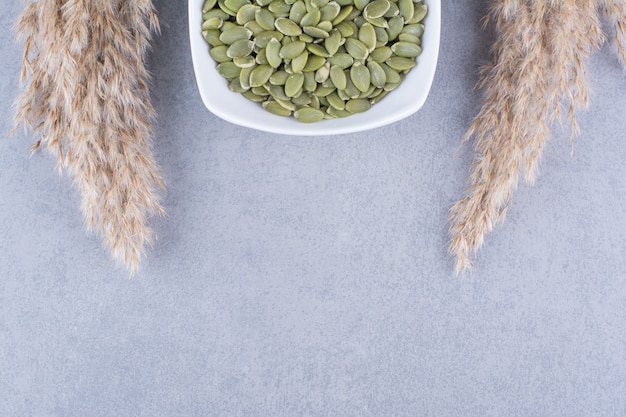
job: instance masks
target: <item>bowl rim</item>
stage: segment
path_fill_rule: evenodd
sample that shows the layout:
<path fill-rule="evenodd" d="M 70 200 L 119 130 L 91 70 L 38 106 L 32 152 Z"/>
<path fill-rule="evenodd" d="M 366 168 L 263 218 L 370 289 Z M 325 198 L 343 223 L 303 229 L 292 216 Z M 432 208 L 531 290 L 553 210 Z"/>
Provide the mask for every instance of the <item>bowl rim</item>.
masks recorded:
<path fill-rule="evenodd" d="M 242 106 L 246 107 L 252 104 L 257 107 L 263 116 L 258 118 L 241 116 L 235 112 L 224 111 L 213 98 L 209 77 L 203 76 L 203 71 L 209 63 L 215 69 L 215 63 L 208 53 L 208 46 L 201 33 L 202 14 L 201 7 L 204 0 L 188 0 L 189 32 L 193 66 L 197 85 L 204 105 L 212 113 L 224 120 L 237 125 L 270 133 L 300 136 L 336 135 L 360 132 L 389 125 L 412 115 L 423 107 L 432 87 L 438 62 L 441 32 L 441 0 L 424 0 L 429 9 L 425 22 L 426 29 L 422 40 L 424 49 L 416 67 L 412 69 L 406 77 L 419 77 L 421 88 L 408 105 L 390 115 L 368 117 L 375 107 L 364 113 L 356 114 L 344 119 L 330 119 L 310 124 L 304 124 L 292 118 L 288 123 L 283 120 L 288 118 L 273 115 L 239 94 Z M 358 123 L 345 122 L 348 118 Z M 263 122 L 267 119 L 277 123 Z M 376 106 L 383 106 L 384 100 Z M 394 92 L 384 99 L 388 100 Z"/>

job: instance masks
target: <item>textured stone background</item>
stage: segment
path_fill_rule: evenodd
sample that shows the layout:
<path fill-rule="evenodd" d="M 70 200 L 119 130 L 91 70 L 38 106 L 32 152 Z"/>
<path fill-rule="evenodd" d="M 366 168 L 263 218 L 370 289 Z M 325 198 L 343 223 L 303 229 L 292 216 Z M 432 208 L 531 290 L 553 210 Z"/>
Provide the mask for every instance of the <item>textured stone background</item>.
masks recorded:
<path fill-rule="evenodd" d="M 443 1 L 443 31 L 439 68 L 429 100 L 420 113 L 391 126 L 359 134 L 334 137 L 283 137 L 244 129 L 219 120 L 204 109 L 195 85 L 188 42 L 186 1 L 157 1 L 163 29 L 149 63 L 155 75 L 153 97 L 159 118 L 155 149 L 169 187 L 164 202 L 170 216 L 153 222 L 159 237 L 139 275 L 132 279 L 109 259 L 97 237 L 84 233 L 77 194 L 67 177 L 56 175 L 53 161 L 45 154 L 26 157 L 34 138 L 21 133 L 0 143 L 0 416 L 626 416 L 626 76 L 608 45 L 593 57 L 589 74 L 594 93 L 591 109 L 579 117 L 582 130 L 571 159 L 568 132 L 556 127 L 535 186 L 520 185 L 505 223 L 490 235 L 473 272 L 456 279 L 447 253 L 447 210 L 462 194 L 473 151 L 469 145 L 454 153 L 479 104 L 480 93 L 474 90 L 477 66 L 487 60 L 491 34 L 480 29 L 485 1 Z M 24 3 L 0 2 L 0 95 L 4 110 L 0 115 L 0 133 L 10 130 L 11 103 L 18 93 L 20 47 L 12 41 L 12 27 Z"/>

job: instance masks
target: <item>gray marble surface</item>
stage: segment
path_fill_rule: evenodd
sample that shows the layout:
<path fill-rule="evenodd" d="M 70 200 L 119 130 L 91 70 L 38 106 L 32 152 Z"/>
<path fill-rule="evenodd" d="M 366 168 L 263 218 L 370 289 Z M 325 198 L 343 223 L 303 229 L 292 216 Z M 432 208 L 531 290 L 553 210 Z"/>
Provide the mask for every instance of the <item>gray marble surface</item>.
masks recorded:
<path fill-rule="evenodd" d="M 111 261 L 97 237 L 84 233 L 78 194 L 67 177 L 58 175 L 48 154 L 27 155 L 34 138 L 22 133 L 0 140 L 0 416 L 624 416 L 626 408 L 626 76 L 609 45 L 594 55 L 588 76 L 593 89 L 592 107 L 579 118 L 582 131 L 571 158 L 568 132 L 556 127 L 543 159 L 537 185 L 519 187 L 505 223 L 489 236 L 472 273 L 456 278 L 447 253 L 447 211 L 463 193 L 472 153 L 471 145 L 454 152 L 480 104 L 480 92 L 473 90 L 477 66 L 487 61 L 491 34 L 480 29 L 485 1 L 443 1 L 443 30 L 439 66 L 430 98 L 420 113 L 390 126 L 358 134 L 333 137 L 281 137 L 234 126 L 215 117 L 204 108 L 195 85 L 188 43 L 186 1 L 156 1 L 163 27 L 149 62 L 154 76 L 153 97 L 159 117 L 154 148 L 169 187 L 163 199 L 170 216 L 153 222 L 159 237 L 140 273 L 132 279 Z M 4 110 L 0 115 L 0 132 L 7 132 L 11 125 L 11 103 L 19 92 L 20 46 L 13 42 L 11 29 L 24 3 L 0 2 L 0 95 Z"/>

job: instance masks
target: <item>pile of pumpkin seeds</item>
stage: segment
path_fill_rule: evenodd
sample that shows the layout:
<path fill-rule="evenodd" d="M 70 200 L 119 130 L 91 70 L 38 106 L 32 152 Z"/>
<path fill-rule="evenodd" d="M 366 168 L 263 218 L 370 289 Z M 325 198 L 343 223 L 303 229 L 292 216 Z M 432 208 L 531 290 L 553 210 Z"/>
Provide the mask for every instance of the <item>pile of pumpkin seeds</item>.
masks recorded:
<path fill-rule="evenodd" d="M 206 0 L 203 6 L 203 37 L 210 46 L 209 53 L 217 63 L 217 71 L 228 80 L 230 90 L 262 105 L 265 110 L 280 116 L 293 116 L 301 122 L 310 123 L 331 118 L 344 117 L 367 110 L 400 84 L 404 75 L 416 65 L 416 58 L 422 53 L 421 40 L 424 29 L 422 22 L 427 13 L 427 5 L 421 0 Z"/>

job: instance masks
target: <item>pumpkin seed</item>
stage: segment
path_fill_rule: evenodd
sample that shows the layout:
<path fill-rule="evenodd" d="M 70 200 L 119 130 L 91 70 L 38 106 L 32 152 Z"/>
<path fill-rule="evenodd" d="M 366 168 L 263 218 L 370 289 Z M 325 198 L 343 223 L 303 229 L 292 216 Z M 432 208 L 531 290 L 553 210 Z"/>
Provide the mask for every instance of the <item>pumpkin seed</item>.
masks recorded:
<path fill-rule="evenodd" d="M 367 21 L 368 22 L 377 27 L 385 28 L 389 28 L 389 24 L 387 20 L 383 17 L 372 18 L 364 16 L 364 17 Z"/>
<path fill-rule="evenodd" d="M 271 0 L 256 0 L 256 3 L 260 6 L 265 7 L 263 6 L 267 6 L 273 1 Z"/>
<path fill-rule="evenodd" d="M 400 33 L 398 36 L 398 40 L 402 42 L 407 42 L 412 43 L 416 45 L 420 45 L 421 44 L 421 40 L 417 36 L 407 33 Z"/>
<path fill-rule="evenodd" d="M 268 65 L 259 65 L 254 68 L 250 74 L 250 85 L 252 88 L 259 87 L 268 82 L 270 77 L 274 71 L 272 67 Z"/>
<path fill-rule="evenodd" d="M 329 3 L 320 9 L 321 17 L 321 21 L 331 21 L 335 19 L 339 14 L 341 10 L 341 6 L 334 1 L 330 1 Z M 334 27 L 334 22 L 333 25 Z"/>
<path fill-rule="evenodd" d="M 238 58 L 234 58 L 232 62 L 240 68 L 246 68 L 251 67 L 257 64 L 256 60 L 253 56 L 249 55 L 249 56 Z"/>
<path fill-rule="evenodd" d="M 424 31 L 424 25 L 422 24 L 416 23 L 418 24 L 408 24 L 402 28 L 402 33 L 405 33 L 413 35 L 419 38 L 423 35 Z"/>
<path fill-rule="evenodd" d="M 266 58 L 270 66 L 274 68 L 278 68 L 282 62 L 280 55 L 281 48 L 281 44 L 276 38 L 272 37 L 267 45 L 266 50 Z"/>
<path fill-rule="evenodd" d="M 324 117 L 324 113 L 320 110 L 308 107 L 303 108 L 299 109 L 294 113 L 294 117 L 299 121 L 305 123 L 313 123 L 322 120 Z"/>
<path fill-rule="evenodd" d="M 330 32 L 333 28 L 333 26 L 331 22 L 327 20 L 324 20 L 320 22 L 316 27 L 325 31 L 326 32 Z"/>
<path fill-rule="evenodd" d="M 315 73 L 315 78 L 314 78 L 316 82 L 321 84 L 322 83 L 328 79 L 330 74 L 330 63 L 326 63 L 326 64 L 319 68 Z"/>
<path fill-rule="evenodd" d="M 386 74 L 385 72 L 378 62 L 374 61 L 369 61 L 367 64 L 367 68 L 369 69 L 371 78 L 371 82 L 373 86 L 380 88 L 384 87 L 387 80 Z"/>
<path fill-rule="evenodd" d="M 347 84 L 346 76 L 344 72 L 343 68 L 337 65 L 333 65 L 330 69 L 329 73 L 331 81 L 336 87 L 338 89 L 342 90 L 346 88 Z"/>
<path fill-rule="evenodd" d="M 242 68 L 240 72 L 239 77 L 240 84 L 242 88 L 247 89 L 251 88 L 250 83 L 250 75 L 253 70 L 254 70 L 255 66 L 252 67 Z"/>
<path fill-rule="evenodd" d="M 312 54 L 317 56 L 326 58 L 326 57 L 330 56 L 330 54 L 327 50 L 327 49 L 320 45 L 318 44 L 310 43 L 306 45 L 307 50 L 312 53 Z"/>
<path fill-rule="evenodd" d="M 369 3 L 363 10 L 363 16 L 367 18 L 375 18 L 382 17 L 389 10 L 390 6 L 390 2 L 387 0 L 376 0 Z"/>
<path fill-rule="evenodd" d="M 312 100 L 310 95 L 306 93 L 302 92 L 300 94 L 295 97 L 294 96 L 291 100 L 294 105 L 301 107 L 310 105 Z"/>
<path fill-rule="evenodd" d="M 294 73 L 298 73 L 302 72 L 302 71 L 306 65 L 309 56 L 309 52 L 305 50 L 303 52 L 296 57 L 291 61 L 292 70 Z"/>
<path fill-rule="evenodd" d="M 390 6 L 388 11 L 382 16 L 388 19 L 399 15 L 399 8 L 396 3 L 392 2 L 390 2 Z"/>
<path fill-rule="evenodd" d="M 285 99 L 279 98 L 275 98 L 275 101 L 287 110 L 294 111 L 296 110 L 296 106 L 295 104 L 291 102 L 289 98 L 283 98 Z"/>
<path fill-rule="evenodd" d="M 306 46 L 305 42 L 299 41 L 294 41 L 285 45 L 280 48 L 279 57 L 285 59 L 294 59 L 303 52 Z"/>
<path fill-rule="evenodd" d="M 278 70 L 272 74 L 269 80 L 270 84 L 275 85 L 284 85 L 289 75 L 290 74 L 283 70 Z"/>
<path fill-rule="evenodd" d="M 349 6 L 344 7 L 343 6 L 338 14 L 332 21 L 333 26 L 335 26 L 342 22 L 352 11 L 353 10 L 353 6 L 351 5 L 347 5 Z"/>
<path fill-rule="evenodd" d="M 359 91 L 365 92 L 369 89 L 371 82 L 371 77 L 369 69 L 364 65 L 357 61 L 350 69 L 350 77 L 352 81 Z"/>
<path fill-rule="evenodd" d="M 387 64 L 383 63 L 379 63 L 380 67 L 384 70 L 386 78 L 386 82 L 389 83 L 398 83 L 401 81 L 401 77 L 398 71 L 395 70 L 388 66 Z"/>
<path fill-rule="evenodd" d="M 306 7 L 303 1 L 301 0 L 297 0 L 291 7 L 289 13 L 289 19 L 295 22 L 296 23 L 300 24 L 302 19 L 307 12 Z"/>
<path fill-rule="evenodd" d="M 202 30 L 205 30 L 218 29 L 222 27 L 224 20 L 218 17 L 213 17 L 204 21 L 201 27 Z"/>
<path fill-rule="evenodd" d="M 243 6 L 250 3 L 249 2 L 248 0 L 224 0 L 224 4 L 226 7 L 234 12 L 236 12 Z"/>
<path fill-rule="evenodd" d="M 338 30 L 334 29 L 330 33 L 329 37 L 324 40 L 324 43 L 326 50 L 331 57 L 336 54 L 339 48 L 345 40 L 343 40 L 341 34 Z"/>
<path fill-rule="evenodd" d="M 401 32 L 404 26 L 404 19 L 400 16 L 396 16 L 388 20 L 388 29 L 387 29 L 389 41 L 394 41 Z"/>
<path fill-rule="evenodd" d="M 246 23 L 255 19 L 256 13 L 260 8 L 259 6 L 251 4 L 244 4 L 237 12 L 236 21 L 239 25 L 243 25 Z"/>
<path fill-rule="evenodd" d="M 393 56 L 384 62 L 393 69 L 399 71 L 403 71 L 411 68 L 415 66 L 415 60 L 409 58 L 398 56 Z M 393 50 L 393 45 L 392 48 Z"/>
<path fill-rule="evenodd" d="M 345 108 L 345 101 L 341 99 L 336 91 L 328 95 L 326 98 L 330 106 L 331 106 L 336 109 L 340 110 L 344 110 Z"/>
<path fill-rule="evenodd" d="M 288 16 L 289 13 L 291 8 L 291 5 L 287 4 L 284 0 L 273 0 L 268 6 L 268 10 L 275 14 L 276 15 Z"/>
<path fill-rule="evenodd" d="M 410 24 L 415 24 L 420 22 L 424 19 L 428 12 L 428 8 L 427 5 L 423 4 L 417 4 L 419 5 L 415 5 L 414 13 L 413 18 L 406 23 Z"/>
<path fill-rule="evenodd" d="M 229 83 L 229 90 L 238 93 L 242 93 L 247 90 L 241 86 L 239 78 L 233 78 Z"/>
<path fill-rule="evenodd" d="M 318 9 L 320 9 L 325 6 L 329 3 L 329 0 L 311 0 L 311 4 L 313 8 L 314 7 Z"/>
<path fill-rule="evenodd" d="M 341 69 L 345 69 L 350 67 L 353 64 L 354 60 L 352 56 L 347 53 L 338 53 L 333 56 L 329 57 L 328 60 L 331 64 L 332 65 L 340 67 Z"/>
<path fill-rule="evenodd" d="M 382 90 L 382 91 L 370 100 L 371 104 L 373 105 L 381 101 L 389 92 L 389 91 Z"/>
<path fill-rule="evenodd" d="M 267 89 L 263 86 L 259 86 L 257 87 L 252 87 L 251 90 L 254 93 L 261 96 L 268 96 L 270 95 Z"/>
<path fill-rule="evenodd" d="M 214 9 L 207 12 L 203 14 L 203 20 L 207 20 L 216 17 L 226 21 L 229 17 L 229 15 L 218 8 L 219 9 Z"/>
<path fill-rule="evenodd" d="M 280 103 L 282 99 L 282 101 L 289 102 L 290 104 L 290 98 L 285 94 L 283 86 L 273 85 L 270 84 L 269 89 L 270 94 L 274 99 Z"/>
<path fill-rule="evenodd" d="M 206 42 L 213 47 L 223 45 L 223 44 L 224 43 L 219 40 L 219 36 L 221 33 L 219 29 L 211 29 L 203 31 L 203 36 Z"/>
<path fill-rule="evenodd" d="M 226 52 L 226 55 L 231 58 L 244 57 L 251 54 L 253 50 L 254 46 L 254 42 L 250 40 L 246 39 L 242 39 L 237 41 L 236 41 L 229 46 Z"/>
<path fill-rule="evenodd" d="M 382 46 L 384 47 L 379 47 L 374 50 L 370 55 L 370 60 L 379 63 L 383 62 L 390 58 L 392 56 L 393 52 L 390 47 L 386 46 Z"/>
<path fill-rule="evenodd" d="M 203 3 L 202 12 L 205 13 L 211 10 L 216 5 L 217 1 L 218 0 L 207 0 Z"/>
<path fill-rule="evenodd" d="M 376 33 L 374 27 L 368 22 L 362 25 L 359 29 L 358 35 L 358 39 L 367 47 L 368 53 L 374 50 L 376 46 Z"/>
<path fill-rule="evenodd" d="M 338 23 L 336 27 L 336 29 L 340 32 L 343 37 L 348 37 L 352 36 L 355 32 L 352 26 L 346 21 L 341 21 L 343 22 Z"/>
<path fill-rule="evenodd" d="M 320 22 L 321 18 L 321 11 L 318 9 L 313 9 L 305 14 L 299 22 L 302 27 L 309 26 L 314 26 L 318 24 Z"/>
<path fill-rule="evenodd" d="M 321 67 L 326 61 L 326 59 L 322 57 L 315 55 L 310 55 L 302 71 L 307 72 L 315 71 Z"/>
<path fill-rule="evenodd" d="M 222 42 L 229 45 L 233 43 L 238 40 L 245 39 L 249 39 L 253 33 L 249 30 L 242 26 L 237 26 L 230 29 L 226 30 L 222 32 L 219 38 Z"/>
<path fill-rule="evenodd" d="M 265 31 L 258 34 L 255 38 L 255 44 L 261 48 L 266 48 L 271 40 L 274 39 L 280 42 L 283 39 L 284 35 L 278 31 L 272 30 L 274 31 Z"/>
<path fill-rule="evenodd" d="M 261 8 L 255 12 L 255 21 L 264 29 L 268 31 L 274 30 L 275 26 L 275 18 L 273 14 L 269 10 L 264 8 Z M 275 27 L 278 28 L 278 26 Z"/>
<path fill-rule="evenodd" d="M 412 0 L 398 0 L 398 4 L 400 15 L 404 18 L 405 22 L 406 22 L 410 21 L 413 17 L 415 9 L 415 8 L 414 4 Z"/>
<path fill-rule="evenodd" d="M 346 51 L 355 59 L 359 60 L 366 59 L 369 53 L 367 46 L 364 43 L 357 39 L 351 38 L 346 38 L 345 44 Z"/>
<path fill-rule="evenodd" d="M 374 29 L 376 36 L 376 48 L 380 47 L 385 46 L 387 45 L 389 41 L 387 32 L 384 28 L 378 27 L 374 27 Z"/>
<path fill-rule="evenodd" d="M 328 114 L 333 117 L 344 118 L 352 115 L 352 113 L 346 110 L 340 110 L 335 108 L 331 106 L 327 110 L 327 114 Z"/>
<path fill-rule="evenodd" d="M 275 22 L 276 29 L 285 35 L 290 36 L 297 36 L 302 33 L 302 29 L 298 24 L 291 20 L 287 18 L 278 18 Z"/>
<path fill-rule="evenodd" d="M 359 113 L 363 112 L 367 110 L 371 107 L 371 104 L 369 100 L 365 99 L 359 99 L 352 99 L 347 102 L 345 106 L 346 110 L 352 113 Z"/>
<path fill-rule="evenodd" d="M 262 103 L 262 107 L 269 112 L 276 115 L 281 116 L 286 116 L 284 117 L 290 116 L 292 112 L 290 110 L 286 109 L 274 100 L 269 100 Z"/>
<path fill-rule="evenodd" d="M 219 0 L 217 1 L 219 9 L 226 13 L 230 16 L 236 16 L 236 11 L 234 11 L 225 5 L 225 4 L 224 0 Z"/>
<path fill-rule="evenodd" d="M 314 95 L 318 97 L 325 97 L 332 93 L 334 91 L 337 89 L 333 86 L 326 87 L 322 85 L 321 85 L 317 87 L 318 88 L 314 91 Z"/>
<path fill-rule="evenodd" d="M 365 7 L 366 7 L 370 0 L 354 0 L 354 4 L 357 9 L 361 11 L 363 11 Z"/>
<path fill-rule="evenodd" d="M 269 65 L 269 63 L 266 56 L 266 48 L 265 48 L 258 50 L 255 61 L 256 61 L 257 64 L 260 64 Z"/>
<path fill-rule="evenodd" d="M 304 76 L 301 72 L 297 73 L 294 73 L 289 76 L 286 81 L 285 86 L 285 94 L 289 97 L 294 97 L 300 94 L 303 88 Z"/>
<path fill-rule="evenodd" d="M 314 38 L 328 38 L 330 34 L 326 31 L 317 27 L 311 26 L 305 26 L 301 29 L 306 33 Z"/>
<path fill-rule="evenodd" d="M 315 73 L 313 72 L 303 72 L 304 76 L 303 88 L 305 91 L 312 92 L 317 88 L 318 84 L 315 79 Z"/>
<path fill-rule="evenodd" d="M 253 36 L 257 36 L 261 33 L 266 31 L 267 30 L 263 28 L 255 21 L 257 20 L 252 20 L 244 24 L 244 27 L 252 31 L 253 35 Z"/>
<path fill-rule="evenodd" d="M 225 62 L 218 64 L 216 68 L 217 72 L 225 78 L 229 80 L 238 77 L 242 69 L 238 67 L 232 62 Z"/>
<path fill-rule="evenodd" d="M 252 93 L 252 91 L 248 90 L 244 92 L 243 91 L 242 95 L 249 100 L 260 103 L 266 100 L 266 97 L 264 96 L 260 96 L 256 94 Z"/>
<path fill-rule="evenodd" d="M 413 43 L 399 41 L 401 42 L 397 42 L 391 46 L 392 51 L 399 57 L 410 58 L 414 58 L 418 56 L 422 53 L 422 49 L 420 46 Z M 405 69 L 412 68 L 415 63 L 413 60 L 412 65 L 400 69 Z"/>

